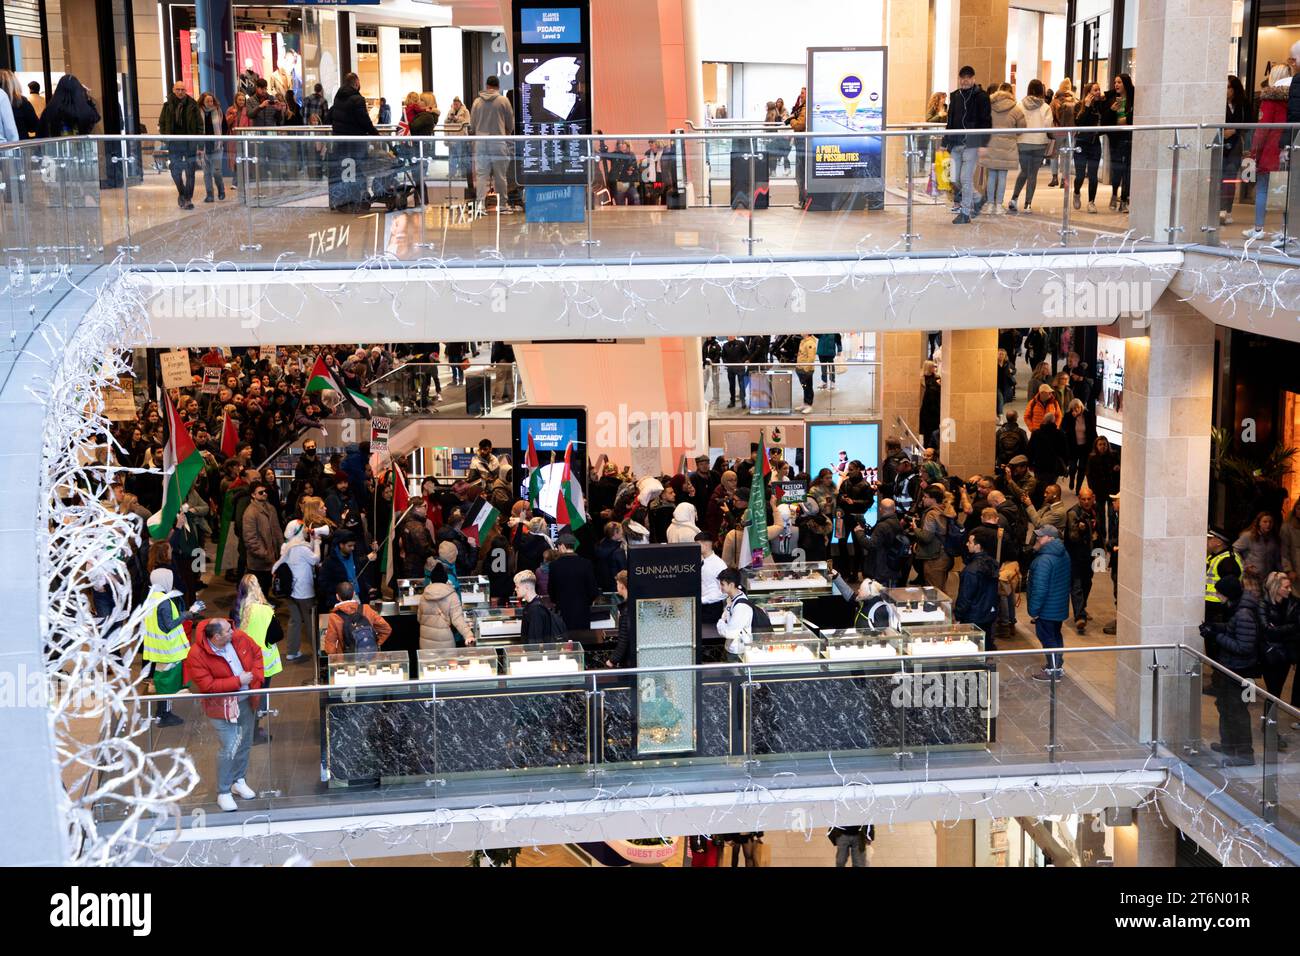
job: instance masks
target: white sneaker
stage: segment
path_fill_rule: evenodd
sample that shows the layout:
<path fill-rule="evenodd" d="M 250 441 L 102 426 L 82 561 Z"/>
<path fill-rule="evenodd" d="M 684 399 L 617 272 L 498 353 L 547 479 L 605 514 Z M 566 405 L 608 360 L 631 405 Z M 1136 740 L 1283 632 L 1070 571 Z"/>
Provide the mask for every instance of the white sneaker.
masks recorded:
<path fill-rule="evenodd" d="M 1251 228 L 1243 231 L 1242 236 L 1249 240 L 1256 240 L 1262 238 L 1265 234 L 1265 230 L 1258 228 Z"/>
<path fill-rule="evenodd" d="M 220 808 L 226 812 L 232 812 L 237 810 L 238 808 L 234 798 L 230 793 L 222 793 L 218 795 L 217 801 Z"/>
<path fill-rule="evenodd" d="M 1229 220 L 1228 219 L 1228 215 L 1226 211 L 1220 209 L 1219 216 L 1219 220 L 1220 224 L 1227 224 Z"/>
<path fill-rule="evenodd" d="M 1234 221 L 1230 214 L 1222 214 L 1220 220 L 1222 224 L 1232 224 Z"/>
<path fill-rule="evenodd" d="M 240 778 L 232 785 L 231 792 L 235 795 L 243 799 L 254 799 L 256 796 L 255 792 L 249 787 L 244 779 Z"/>
<path fill-rule="evenodd" d="M 800 408 L 801 414 L 809 414 L 812 410 L 812 405 L 805 405 Z"/>

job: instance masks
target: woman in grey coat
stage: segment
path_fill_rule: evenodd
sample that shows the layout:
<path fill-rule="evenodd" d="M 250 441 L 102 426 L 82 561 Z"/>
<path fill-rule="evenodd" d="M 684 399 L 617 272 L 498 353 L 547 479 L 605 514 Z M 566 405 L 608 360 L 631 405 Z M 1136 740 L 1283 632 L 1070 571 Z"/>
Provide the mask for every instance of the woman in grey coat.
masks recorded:
<path fill-rule="evenodd" d="M 1243 571 L 1252 574 L 1262 581 L 1270 572 L 1282 570 L 1282 558 L 1280 541 L 1273 515 L 1266 512 L 1259 512 L 1249 527 L 1243 531 L 1233 546 L 1240 558 Z"/>
<path fill-rule="evenodd" d="M 987 191 L 989 215 L 1001 215 L 1008 173 L 1019 168 L 1019 154 L 1017 136 L 1010 134 L 996 134 L 990 137 L 989 144 L 981 149 L 979 163 L 988 173 Z M 1015 99 L 1013 89 L 1009 83 L 1004 83 L 989 97 L 993 128 L 1023 128 L 1025 124 L 1025 113 Z"/>

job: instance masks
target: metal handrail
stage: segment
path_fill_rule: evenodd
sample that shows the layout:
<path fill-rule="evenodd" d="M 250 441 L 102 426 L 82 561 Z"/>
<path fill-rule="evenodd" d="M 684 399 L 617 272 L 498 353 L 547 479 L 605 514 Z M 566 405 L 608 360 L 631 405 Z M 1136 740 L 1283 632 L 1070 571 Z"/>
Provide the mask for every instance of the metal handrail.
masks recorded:
<path fill-rule="evenodd" d="M 1204 663 L 1221 672 L 1244 685 L 1248 683 L 1253 684 L 1253 679 L 1242 676 L 1218 663 L 1204 653 L 1186 645 L 1178 644 L 1179 649 L 1187 652 Z M 1279 706 L 1293 717 L 1300 718 L 1300 709 L 1272 694 L 1265 689 L 1255 685 L 1255 694 Z"/>
<path fill-rule="evenodd" d="M 540 676 L 498 674 L 491 677 L 467 679 L 469 683 L 485 681 L 526 681 L 596 677 L 610 677 L 683 672 L 732 672 L 743 669 L 764 670 L 840 663 L 828 660 L 817 660 L 799 665 L 786 661 L 713 663 L 635 668 L 606 668 L 573 672 L 569 674 Z M 989 658 L 1040 657 L 1046 654 L 1079 654 L 1133 651 L 1192 649 L 1180 644 L 1140 644 L 1049 649 L 1036 648 L 942 655 L 927 655 L 923 658 L 898 657 L 897 663 L 922 659 L 925 663 L 969 661 L 973 658 Z M 176 700 L 196 700 L 298 693 L 318 693 L 324 691 L 337 694 L 358 690 L 352 686 L 311 684 L 203 694 L 189 693 L 127 697 L 128 702 L 145 703 Z M 366 684 L 363 691 L 409 688 L 411 684 L 436 683 L 413 678 L 389 683 Z"/>

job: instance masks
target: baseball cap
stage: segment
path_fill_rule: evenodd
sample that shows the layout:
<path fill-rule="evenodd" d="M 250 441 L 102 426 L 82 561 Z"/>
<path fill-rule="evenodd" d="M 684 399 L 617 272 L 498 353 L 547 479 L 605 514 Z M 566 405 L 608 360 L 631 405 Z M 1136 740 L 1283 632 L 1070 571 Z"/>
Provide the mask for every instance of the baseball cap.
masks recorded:
<path fill-rule="evenodd" d="M 1020 454 L 1010 459 L 1009 464 L 1012 465 L 1028 465 L 1029 463 L 1027 456 Z"/>
<path fill-rule="evenodd" d="M 1058 529 L 1054 526 L 1050 525 L 1046 525 L 1035 530 L 1035 537 L 1043 537 L 1057 539 L 1060 537 Z"/>

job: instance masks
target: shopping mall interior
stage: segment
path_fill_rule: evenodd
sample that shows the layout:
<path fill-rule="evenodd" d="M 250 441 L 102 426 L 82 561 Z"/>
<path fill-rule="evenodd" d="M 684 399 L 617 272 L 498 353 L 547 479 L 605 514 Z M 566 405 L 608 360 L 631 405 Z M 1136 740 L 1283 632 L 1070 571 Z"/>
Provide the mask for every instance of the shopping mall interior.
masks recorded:
<path fill-rule="evenodd" d="M 797 15 L 776 0 L 382 0 L 242 5 L 227 0 L 0 0 L 0 371 L 6 430 L 0 600 L 12 615 L 0 638 L 0 864 L 129 866 L 1257 868 L 1300 864 L 1300 677 L 1300 282 L 1300 94 L 1289 90 L 1300 52 L 1300 1 L 1251 0 L 805 0 Z"/>

